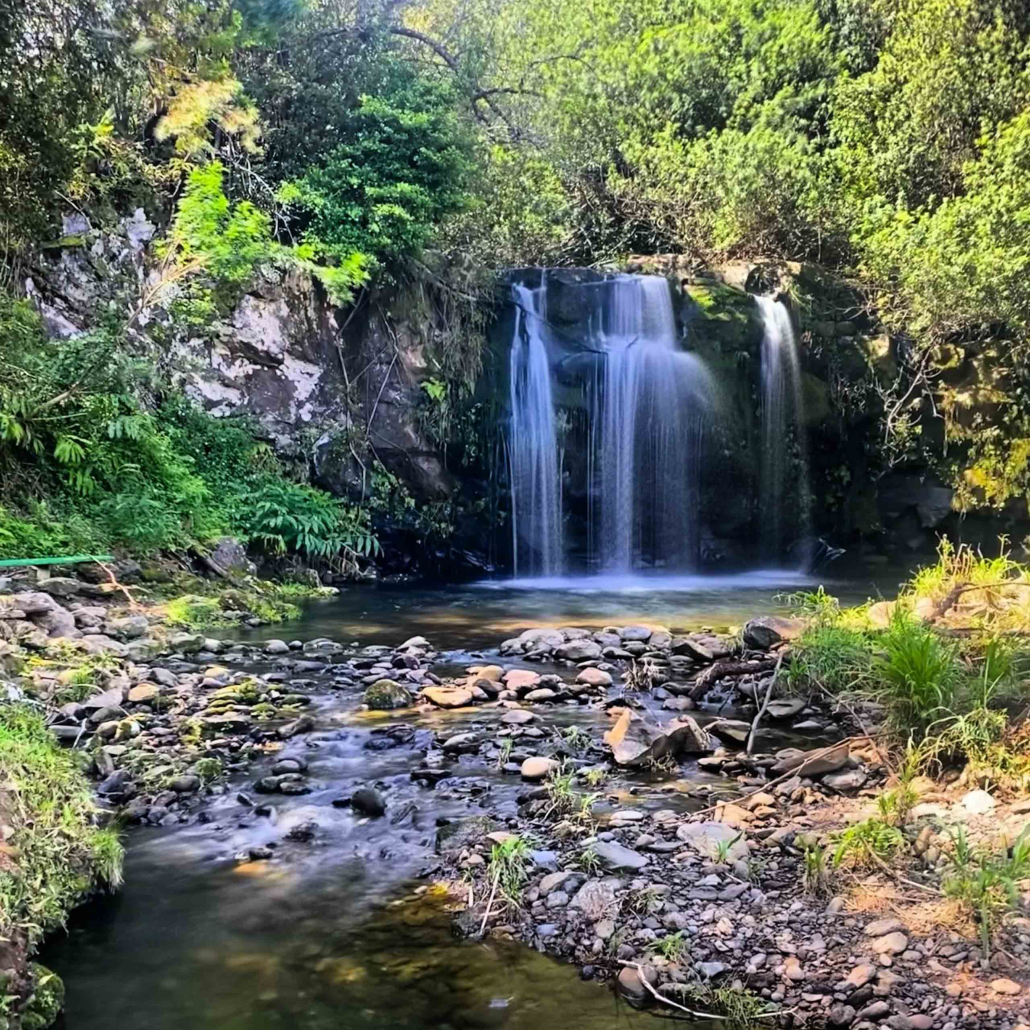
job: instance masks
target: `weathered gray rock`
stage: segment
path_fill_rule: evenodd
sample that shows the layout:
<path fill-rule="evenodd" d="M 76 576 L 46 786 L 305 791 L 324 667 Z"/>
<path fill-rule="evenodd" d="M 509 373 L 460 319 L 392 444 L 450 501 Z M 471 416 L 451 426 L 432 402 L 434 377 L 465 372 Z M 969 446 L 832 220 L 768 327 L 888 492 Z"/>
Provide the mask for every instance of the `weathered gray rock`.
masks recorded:
<path fill-rule="evenodd" d="M 106 620 L 104 627 L 106 633 L 117 640 L 126 641 L 144 636 L 148 632 L 149 623 L 145 615 L 136 615 Z"/>
<path fill-rule="evenodd" d="M 848 763 L 850 752 L 849 744 L 845 741 L 828 749 L 820 748 L 804 751 L 796 749 L 787 749 L 777 753 L 777 763 L 772 768 L 772 773 L 777 776 L 793 771 L 799 776 L 817 777 L 841 769 Z"/>
<path fill-rule="evenodd" d="M 40 590 L 54 597 L 68 598 L 80 593 L 82 584 L 76 578 L 53 576 L 39 584 Z"/>
<path fill-rule="evenodd" d="M 749 850 L 748 845 L 741 832 L 721 822 L 690 822 L 679 825 L 676 836 L 707 858 L 717 858 L 720 852 L 720 845 L 727 844 L 726 858 L 731 861 L 745 858 Z"/>
<path fill-rule="evenodd" d="M 413 702 L 412 695 L 405 687 L 393 680 L 384 678 L 377 681 L 368 687 L 365 692 L 363 698 L 364 703 L 372 710 L 390 710 L 410 706 Z"/>
<path fill-rule="evenodd" d="M 614 870 L 640 870 L 649 863 L 648 857 L 612 841 L 598 841 L 592 845 L 592 849 L 602 864 Z"/>
<path fill-rule="evenodd" d="M 602 879 L 592 879 L 585 882 L 569 903 L 569 908 L 580 910 L 588 921 L 595 922 L 614 914 L 618 907 L 616 896 L 617 881 Z"/>
<path fill-rule="evenodd" d="M 751 730 L 751 723 L 740 720 L 719 719 L 709 724 L 706 728 L 709 733 L 728 743 L 741 745 L 745 744 Z"/>
<path fill-rule="evenodd" d="M 618 635 L 621 641 L 633 641 L 646 642 L 650 640 L 653 631 L 648 627 L 640 625 L 632 625 L 618 628 Z"/>
<path fill-rule="evenodd" d="M 570 661 L 580 661 L 596 659 L 601 656 L 601 645 L 590 639 L 579 639 L 564 643 L 554 650 L 555 657 Z"/>
<path fill-rule="evenodd" d="M 544 757 L 531 757 L 524 760 L 521 766 L 520 771 L 522 778 L 529 781 L 538 781 L 543 779 L 558 768 L 558 764 L 555 760 Z"/>
<path fill-rule="evenodd" d="M 386 811 L 386 801 L 378 790 L 368 787 L 356 790 L 350 799 L 352 809 L 361 814 L 373 817 L 378 817 L 384 815 Z"/>
<path fill-rule="evenodd" d="M 744 626 L 742 634 L 743 642 L 746 647 L 758 650 L 767 650 L 782 642 L 793 640 L 802 633 L 806 625 L 804 620 L 787 618 L 780 616 L 762 616 L 751 620 Z"/>

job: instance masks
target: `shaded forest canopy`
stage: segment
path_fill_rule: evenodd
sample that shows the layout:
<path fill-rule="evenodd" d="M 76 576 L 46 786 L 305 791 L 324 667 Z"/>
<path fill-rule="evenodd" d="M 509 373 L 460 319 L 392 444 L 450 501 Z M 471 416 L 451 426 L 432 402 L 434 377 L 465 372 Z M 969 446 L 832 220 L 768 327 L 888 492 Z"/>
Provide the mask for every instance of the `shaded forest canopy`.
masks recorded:
<path fill-rule="evenodd" d="M 162 227 L 163 274 L 184 285 L 179 315 L 200 325 L 262 265 L 304 269 L 342 306 L 369 290 L 430 274 L 473 296 L 494 270 L 521 265 L 614 265 L 632 254 L 676 253 L 699 266 L 737 257 L 815 262 L 852 285 L 898 340 L 901 370 L 888 403 L 891 462 L 921 453 L 919 403 L 940 403 L 939 373 L 961 353 L 990 356 L 990 414 L 948 422 L 966 457 L 959 472 L 969 504 L 1001 506 L 1030 492 L 1030 412 L 1025 389 L 1030 321 L 1030 11 L 1024 0 L 160 0 L 113 5 L 91 0 L 0 0 L 0 233 L 8 292 L 0 311 L 0 455 L 15 486 L 0 501 L 21 511 L 57 480 L 79 508 L 139 496 L 140 441 L 166 440 L 171 462 L 186 415 L 171 423 L 152 405 L 142 410 L 140 372 L 131 362 L 132 318 L 96 330 L 93 344 L 71 347 L 55 366 L 18 294 L 37 247 L 60 239 L 62 214 L 85 211 L 93 220 L 142 206 Z M 278 535 L 196 498 L 226 486 L 203 481 L 187 464 L 144 485 L 143 496 L 182 498 L 149 547 L 229 529 L 256 537 Z M 370 548 L 365 516 L 349 509 L 323 550 L 347 541 Z M 260 491 L 274 472 L 243 458 L 232 482 Z M 97 368 L 92 352 L 115 355 Z"/>

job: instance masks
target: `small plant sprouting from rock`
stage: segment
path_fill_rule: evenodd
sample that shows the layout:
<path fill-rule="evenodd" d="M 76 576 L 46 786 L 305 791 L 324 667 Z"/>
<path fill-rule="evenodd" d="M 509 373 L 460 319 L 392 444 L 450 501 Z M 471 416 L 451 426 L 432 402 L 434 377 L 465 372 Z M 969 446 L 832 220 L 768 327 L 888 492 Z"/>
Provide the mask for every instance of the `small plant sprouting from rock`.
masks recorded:
<path fill-rule="evenodd" d="M 609 775 L 608 769 L 598 766 L 586 770 L 583 775 L 588 787 L 595 788 L 603 784 L 608 779 Z"/>
<path fill-rule="evenodd" d="M 713 858 L 716 863 L 725 865 L 729 864 L 733 847 L 740 841 L 743 835 L 739 833 L 732 838 L 717 841 L 715 845 Z"/>
<path fill-rule="evenodd" d="M 873 817 L 849 827 L 836 835 L 836 845 L 833 856 L 832 867 L 837 870 L 848 858 L 856 865 L 874 865 L 897 852 L 905 846 L 905 838 L 897 827 L 889 825 L 879 818 Z"/>
<path fill-rule="evenodd" d="M 677 931 L 656 941 L 654 946 L 656 953 L 673 963 L 679 963 L 687 949 L 687 941 L 683 931 Z"/>
<path fill-rule="evenodd" d="M 655 910 L 660 899 L 658 891 L 652 886 L 647 886 L 631 891 L 627 896 L 625 904 L 629 910 L 639 915 L 648 916 Z"/>
<path fill-rule="evenodd" d="M 816 843 L 805 844 L 803 852 L 803 882 L 806 890 L 819 896 L 827 891 L 829 878 L 826 855 L 826 848 Z"/>
<path fill-rule="evenodd" d="M 597 876 L 601 870 L 601 863 L 600 858 L 595 850 L 591 847 L 585 847 L 578 857 L 575 863 L 590 877 Z"/>
<path fill-rule="evenodd" d="M 495 891 L 499 892 L 510 907 L 518 909 L 521 904 L 522 891 L 528 875 L 526 867 L 529 854 L 529 846 L 524 837 L 514 835 L 493 847 L 488 865 L 488 876 Z"/>
<path fill-rule="evenodd" d="M 499 747 L 499 752 L 497 762 L 497 768 L 502 768 L 509 762 L 513 747 L 514 741 L 509 737 L 501 741 Z"/>
<path fill-rule="evenodd" d="M 1024 830 L 1010 848 L 995 851 L 986 847 L 973 849 L 961 825 L 952 835 L 951 846 L 946 854 L 951 867 L 941 883 L 946 896 L 958 899 L 970 907 L 979 924 L 984 957 L 989 963 L 992 934 L 1001 919 L 1018 905 L 1022 883 L 1030 878 L 1030 828 Z"/>
<path fill-rule="evenodd" d="M 640 691 L 649 691 L 655 683 L 662 679 L 662 670 L 650 657 L 639 661 L 634 660 L 631 667 L 624 676 L 625 685 L 627 690 Z"/>

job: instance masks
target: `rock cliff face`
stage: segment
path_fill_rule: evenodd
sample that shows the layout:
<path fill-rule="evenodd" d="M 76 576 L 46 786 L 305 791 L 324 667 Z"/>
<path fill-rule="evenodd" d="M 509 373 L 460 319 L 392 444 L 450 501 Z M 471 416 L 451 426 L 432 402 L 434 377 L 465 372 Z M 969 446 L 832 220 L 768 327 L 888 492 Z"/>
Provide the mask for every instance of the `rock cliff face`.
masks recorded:
<path fill-rule="evenodd" d="M 24 285 L 54 336 L 66 338 L 90 329 L 102 313 L 113 308 L 128 319 L 143 296 L 148 300 L 136 317 L 135 345 L 159 365 L 205 410 L 217 417 L 245 414 L 256 420 L 280 455 L 309 464 L 315 480 L 334 492 L 356 499 L 370 488 L 368 469 L 373 456 L 420 501 L 436 501 L 450 498 L 456 485 L 419 426 L 420 383 L 427 373 L 418 326 L 383 314 L 391 298 L 372 298 L 343 318 L 314 281 L 300 274 L 271 274 L 252 283 L 227 313 L 199 331 L 185 329 L 174 322 L 175 285 L 160 287 L 162 268 L 154 252 L 158 229 L 139 211 L 115 225 L 95 230 L 82 215 L 66 218 L 63 238 L 44 250 Z"/>

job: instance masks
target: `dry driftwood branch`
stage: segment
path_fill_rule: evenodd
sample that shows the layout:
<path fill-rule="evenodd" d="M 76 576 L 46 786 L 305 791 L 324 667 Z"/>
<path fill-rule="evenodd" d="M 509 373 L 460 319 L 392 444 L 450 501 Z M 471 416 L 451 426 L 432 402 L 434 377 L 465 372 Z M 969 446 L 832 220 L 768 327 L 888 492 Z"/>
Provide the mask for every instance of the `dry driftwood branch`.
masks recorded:
<path fill-rule="evenodd" d="M 702 700 L 709 689 L 718 679 L 770 671 L 776 668 L 777 660 L 773 659 L 744 661 L 731 659 L 723 659 L 717 661 L 699 674 L 696 678 L 689 694 L 692 700 L 697 701 Z"/>
<path fill-rule="evenodd" d="M 782 650 L 777 659 L 775 668 L 768 684 L 764 699 L 754 719 L 746 742 L 745 753 L 751 755 L 757 730 L 770 701 L 786 652 Z"/>

